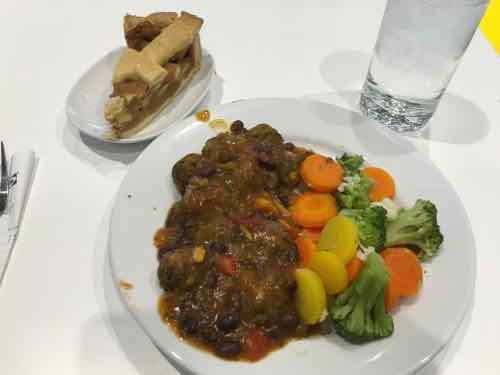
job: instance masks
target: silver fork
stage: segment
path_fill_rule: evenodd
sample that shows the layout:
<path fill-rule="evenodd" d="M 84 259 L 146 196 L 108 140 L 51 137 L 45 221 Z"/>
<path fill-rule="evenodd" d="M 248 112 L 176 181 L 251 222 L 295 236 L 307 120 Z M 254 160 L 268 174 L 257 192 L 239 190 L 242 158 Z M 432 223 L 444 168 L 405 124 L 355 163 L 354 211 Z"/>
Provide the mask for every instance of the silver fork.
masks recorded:
<path fill-rule="evenodd" d="M 1 158 L 0 163 L 1 161 L 0 172 L 0 215 L 2 215 L 6 209 L 8 196 L 9 180 L 7 164 L 7 160 L 5 150 L 4 144 L 5 143 L 1 142 Z"/>

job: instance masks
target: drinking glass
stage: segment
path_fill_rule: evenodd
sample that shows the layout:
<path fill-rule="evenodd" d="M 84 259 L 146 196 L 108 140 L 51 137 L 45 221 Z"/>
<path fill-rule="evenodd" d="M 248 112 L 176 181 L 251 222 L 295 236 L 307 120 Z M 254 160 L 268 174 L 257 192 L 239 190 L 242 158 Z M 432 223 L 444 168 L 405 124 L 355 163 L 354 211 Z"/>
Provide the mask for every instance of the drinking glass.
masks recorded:
<path fill-rule="evenodd" d="M 484 12 L 489 0 L 388 0 L 367 76 L 361 93 L 360 104 L 361 111 L 367 116 L 390 128 L 400 132 L 417 131 L 421 130 L 433 114 L 456 68 L 459 61 L 471 40 Z"/>

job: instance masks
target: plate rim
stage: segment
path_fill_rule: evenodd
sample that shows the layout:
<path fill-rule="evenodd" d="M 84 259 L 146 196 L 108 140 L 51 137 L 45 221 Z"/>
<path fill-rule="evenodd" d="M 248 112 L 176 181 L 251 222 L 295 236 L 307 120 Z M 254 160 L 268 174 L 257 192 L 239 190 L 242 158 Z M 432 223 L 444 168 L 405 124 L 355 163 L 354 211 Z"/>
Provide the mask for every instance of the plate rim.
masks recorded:
<path fill-rule="evenodd" d="M 435 345 L 432 350 L 427 349 L 428 354 L 419 361 L 414 362 L 403 370 L 400 374 L 411 374 L 420 369 L 438 355 L 453 338 L 462 324 L 469 308 L 473 308 L 470 302 L 474 300 L 477 273 L 477 251 L 476 242 L 467 210 L 454 187 L 441 170 L 427 155 L 417 149 L 413 152 L 417 158 L 440 175 L 453 194 L 451 198 L 459 209 L 457 211 L 463 220 L 470 245 L 467 252 L 469 255 L 467 259 L 470 263 L 469 273 L 470 277 L 459 312 L 448 330 L 443 335 L 445 339 Z M 131 165 L 121 183 L 115 196 L 108 226 L 109 233 L 107 250 L 110 262 L 111 273 L 115 287 L 122 303 L 144 332 L 144 333 L 176 368 L 180 368 L 196 375 L 203 375 L 207 372 L 198 372 L 193 368 L 188 366 L 173 353 L 165 350 L 158 344 L 128 302 L 126 297 L 119 287 L 119 277 L 116 273 L 111 243 L 113 219 L 116 213 L 118 203 L 116 199 L 127 182 L 127 178 L 148 152 L 153 145 L 163 137 L 167 137 L 198 122 L 200 122 L 192 115 L 170 125 L 164 132 L 148 145 Z M 209 110 L 214 113 L 220 113 L 226 111 L 235 104 L 253 104 L 279 101 L 319 103 L 341 108 L 360 115 L 360 113 L 333 103 L 313 98 L 273 97 L 256 97 L 258 98 L 239 99 L 220 104 Z M 367 118 L 367 121 L 371 122 L 382 132 L 394 140 L 408 142 L 408 138 L 383 127 Z M 220 359 L 214 358 L 222 363 L 232 363 Z"/>

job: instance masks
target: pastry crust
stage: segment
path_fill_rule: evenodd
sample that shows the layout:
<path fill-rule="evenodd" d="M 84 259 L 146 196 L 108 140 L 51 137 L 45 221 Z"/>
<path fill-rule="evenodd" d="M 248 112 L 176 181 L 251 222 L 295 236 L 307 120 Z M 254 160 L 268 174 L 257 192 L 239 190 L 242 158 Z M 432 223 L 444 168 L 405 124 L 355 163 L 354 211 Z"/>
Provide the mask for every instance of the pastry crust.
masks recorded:
<path fill-rule="evenodd" d="M 176 13 L 166 12 L 152 14 L 146 17 L 139 17 L 128 15 L 124 17 L 124 31 L 128 47 L 124 51 L 117 64 L 113 76 L 113 92 L 105 107 L 105 118 L 113 126 L 109 138 L 124 138 L 132 136 L 149 124 L 157 114 L 170 104 L 174 99 L 189 83 L 200 69 L 202 58 L 202 52 L 199 36 L 199 31 L 203 23 L 203 19 L 183 11 L 179 18 Z"/>

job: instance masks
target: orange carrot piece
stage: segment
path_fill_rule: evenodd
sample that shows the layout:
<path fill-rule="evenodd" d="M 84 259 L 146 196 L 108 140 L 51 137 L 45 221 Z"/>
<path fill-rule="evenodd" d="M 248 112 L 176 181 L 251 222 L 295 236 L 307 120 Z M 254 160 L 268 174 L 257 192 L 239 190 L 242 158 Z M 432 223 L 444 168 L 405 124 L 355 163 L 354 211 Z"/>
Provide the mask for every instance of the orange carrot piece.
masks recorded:
<path fill-rule="evenodd" d="M 302 234 L 297 237 L 295 241 L 299 254 L 302 266 L 307 266 L 316 252 L 317 252 L 317 245 L 309 236 Z"/>
<path fill-rule="evenodd" d="M 307 157 L 302 163 L 300 167 L 300 173 L 304 181 L 312 190 L 323 193 L 327 193 L 335 191 L 342 181 L 343 175 L 343 169 L 335 160 L 316 154 L 314 154 Z"/>
<path fill-rule="evenodd" d="M 319 240 L 321 233 L 321 229 L 304 229 L 304 231 L 302 232 L 304 236 L 306 236 L 312 240 L 317 244 Z"/>
<path fill-rule="evenodd" d="M 386 198 L 393 198 L 395 194 L 395 183 L 393 178 L 388 172 L 383 169 L 375 167 L 367 167 L 362 170 L 362 173 L 373 180 L 373 185 L 369 193 L 369 199 L 372 201 L 380 201 Z"/>
<path fill-rule="evenodd" d="M 359 257 L 355 256 L 347 263 L 346 268 L 348 276 L 349 283 L 351 283 L 358 275 L 362 269 L 364 265 L 364 262 Z"/>
<path fill-rule="evenodd" d="M 394 286 L 390 281 L 386 287 L 384 299 L 385 306 L 385 310 L 388 312 L 394 308 L 399 304 L 401 296 Z"/>
<path fill-rule="evenodd" d="M 324 226 L 326 222 L 337 214 L 337 210 L 335 198 L 330 194 L 307 192 L 298 197 L 291 208 L 291 215 L 294 222 L 300 226 L 307 228 L 320 228 Z"/>
<path fill-rule="evenodd" d="M 411 250 L 404 248 L 387 248 L 380 253 L 383 258 L 390 275 L 390 279 L 389 283 L 394 290 L 392 294 L 398 294 L 404 297 L 409 297 L 416 296 L 418 293 L 422 284 L 423 272 L 420 262 L 415 254 Z"/>

